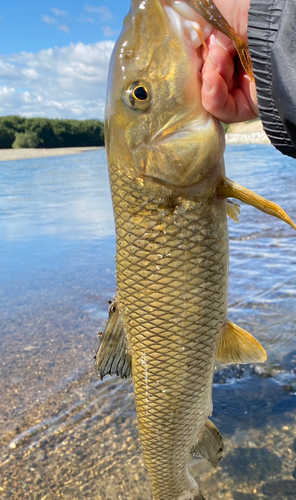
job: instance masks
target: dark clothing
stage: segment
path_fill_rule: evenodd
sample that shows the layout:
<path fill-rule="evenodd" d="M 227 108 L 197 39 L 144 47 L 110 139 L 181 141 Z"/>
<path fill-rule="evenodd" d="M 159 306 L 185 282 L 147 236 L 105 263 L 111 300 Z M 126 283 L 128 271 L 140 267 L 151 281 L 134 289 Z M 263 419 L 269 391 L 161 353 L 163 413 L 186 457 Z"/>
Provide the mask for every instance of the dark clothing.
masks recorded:
<path fill-rule="evenodd" d="M 273 145 L 284 154 L 296 158 L 296 0 L 251 0 L 248 22 L 248 38 L 257 91 L 259 110 L 264 129 Z"/>

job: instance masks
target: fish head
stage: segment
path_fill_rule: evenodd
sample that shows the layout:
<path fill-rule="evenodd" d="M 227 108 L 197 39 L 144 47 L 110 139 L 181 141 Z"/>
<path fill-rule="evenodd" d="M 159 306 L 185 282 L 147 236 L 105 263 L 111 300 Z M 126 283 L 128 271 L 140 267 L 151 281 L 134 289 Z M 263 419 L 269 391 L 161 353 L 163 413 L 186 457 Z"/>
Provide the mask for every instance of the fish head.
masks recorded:
<path fill-rule="evenodd" d="M 220 123 L 203 108 L 201 100 L 201 42 L 190 23 L 162 0 L 133 0 L 130 11 L 125 19 L 122 32 L 114 48 L 110 63 L 107 96 L 105 130 L 108 155 L 114 160 L 120 158 L 120 167 L 130 171 L 131 175 L 149 177 L 176 187 L 189 187 L 205 179 L 221 160 L 224 150 L 224 131 Z"/>

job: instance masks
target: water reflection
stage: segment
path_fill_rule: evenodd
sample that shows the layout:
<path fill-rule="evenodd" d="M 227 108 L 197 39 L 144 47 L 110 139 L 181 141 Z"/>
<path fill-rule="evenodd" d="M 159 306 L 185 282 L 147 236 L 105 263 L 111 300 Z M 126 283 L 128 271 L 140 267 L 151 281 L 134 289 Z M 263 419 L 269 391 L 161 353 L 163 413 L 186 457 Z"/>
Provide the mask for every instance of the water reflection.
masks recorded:
<path fill-rule="evenodd" d="M 150 488 L 140 449 L 131 382 L 110 378 L 102 383 L 96 379 L 93 369 L 93 351 L 97 345 L 96 332 L 102 328 L 107 314 L 108 301 L 115 293 L 115 239 L 105 155 L 103 150 L 75 156 L 27 160 L 1 163 L 0 228 L 1 331 L 0 336 L 0 465 L 1 469 L 0 498 L 135 500 L 150 499 Z M 216 471 L 204 461 L 192 462 L 193 472 L 201 480 L 206 499 L 248 500 L 255 498 L 292 498 L 289 492 L 293 486 L 296 451 L 295 439 L 296 401 L 296 315 L 295 234 L 290 226 L 243 205 L 240 225 L 230 222 L 231 261 L 229 298 L 231 320 L 255 334 L 268 351 L 269 361 L 265 367 L 233 367 L 216 372 L 214 388 L 214 420 L 225 436 L 226 459 Z M 284 158 L 270 146 L 229 146 L 226 156 L 227 173 L 230 178 L 283 206 L 292 218 L 296 219 L 296 201 L 293 193 L 296 177 L 295 161 Z M 236 468 L 239 455 L 246 475 Z M 254 463 L 259 472 L 254 479 Z M 266 463 L 273 472 L 266 474 Z"/>
<path fill-rule="evenodd" d="M 104 149 L 96 152 L 72 156 L 43 158 L 6 162 L 1 165 L 0 229 L 1 239 L 8 240 L 27 240 L 31 238 L 48 235 L 61 236 L 63 240 L 75 240 L 99 238 L 114 234 L 114 225 L 106 165 L 106 154 Z"/>

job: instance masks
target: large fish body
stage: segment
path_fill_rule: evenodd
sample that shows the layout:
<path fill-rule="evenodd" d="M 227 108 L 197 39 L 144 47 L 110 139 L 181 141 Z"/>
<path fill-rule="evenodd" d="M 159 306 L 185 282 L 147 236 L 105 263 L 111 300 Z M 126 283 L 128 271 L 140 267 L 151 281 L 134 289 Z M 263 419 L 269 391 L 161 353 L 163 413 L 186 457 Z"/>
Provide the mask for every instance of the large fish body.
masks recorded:
<path fill-rule="evenodd" d="M 221 455 L 222 441 L 218 431 L 207 419 L 212 412 L 212 385 L 214 365 L 217 358 L 225 362 L 265 360 L 264 349 L 248 334 L 228 323 L 227 316 L 228 253 L 227 198 L 231 188 L 225 177 L 223 157 L 224 135 L 221 125 L 203 109 L 201 103 L 199 42 L 190 31 L 190 26 L 182 21 L 175 11 L 156 0 L 134 0 L 113 53 L 110 65 L 105 130 L 110 180 L 115 219 L 117 248 L 116 252 L 117 292 L 97 356 L 96 367 L 102 378 L 107 372 L 127 376 L 132 371 L 139 430 L 145 462 L 151 482 L 154 500 L 189 500 L 201 498 L 198 486 L 190 474 L 188 464 L 190 452 L 201 453 L 215 465 Z M 235 349 L 228 348 L 227 334 L 234 341 Z M 212 445 L 206 442 L 205 435 L 213 439 Z"/>
<path fill-rule="evenodd" d="M 227 230 L 226 201 L 216 198 L 215 190 L 224 172 L 222 154 L 224 146 L 219 124 L 202 109 L 200 99 L 200 82 L 197 78 L 196 58 L 184 44 L 171 26 L 162 7 L 157 0 L 147 0 L 141 9 L 136 0 L 125 23 L 125 27 L 113 53 L 110 73 L 112 81 L 107 102 L 106 141 L 117 237 L 116 263 L 117 273 L 116 301 L 124 322 L 132 363 L 132 370 L 140 436 L 146 465 L 150 475 L 154 500 L 191 499 L 199 490 L 188 470 L 189 453 L 212 410 L 211 389 L 218 337 L 227 319 L 228 238 Z M 138 82 L 148 90 L 151 102 L 148 110 L 135 110 L 126 103 L 130 86 Z"/>

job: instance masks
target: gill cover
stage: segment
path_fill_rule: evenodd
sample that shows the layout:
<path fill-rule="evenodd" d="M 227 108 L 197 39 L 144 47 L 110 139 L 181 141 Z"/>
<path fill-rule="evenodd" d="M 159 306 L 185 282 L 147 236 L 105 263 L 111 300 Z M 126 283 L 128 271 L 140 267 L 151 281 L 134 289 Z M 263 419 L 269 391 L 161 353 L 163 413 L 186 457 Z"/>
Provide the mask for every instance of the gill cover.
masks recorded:
<path fill-rule="evenodd" d="M 202 180 L 215 168 L 222 156 L 224 149 L 224 134 L 219 123 L 202 108 L 201 95 L 200 71 L 201 67 L 200 48 L 196 48 L 186 36 L 179 15 L 168 6 L 163 7 L 159 0 L 133 0 L 130 12 L 125 20 L 123 30 L 115 46 L 110 64 L 106 114 L 106 144 L 109 156 L 117 163 L 121 162 L 132 175 L 154 178 L 177 187 L 188 187 Z"/>

